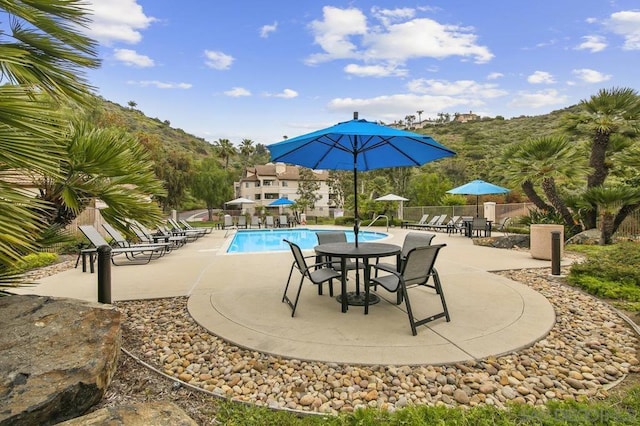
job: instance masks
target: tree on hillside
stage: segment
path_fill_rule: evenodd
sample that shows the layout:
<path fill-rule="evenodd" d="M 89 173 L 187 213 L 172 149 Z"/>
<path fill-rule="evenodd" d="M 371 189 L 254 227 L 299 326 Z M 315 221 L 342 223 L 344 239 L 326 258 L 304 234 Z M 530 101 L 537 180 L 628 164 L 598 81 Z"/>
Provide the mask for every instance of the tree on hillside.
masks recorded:
<path fill-rule="evenodd" d="M 55 102 L 68 99 L 82 102 L 90 88 L 82 72 L 86 68 L 95 68 L 99 66 L 95 42 L 81 34 L 79 28 L 86 25 L 90 20 L 81 0 L 56 0 L 10 1 L 2 0 L 0 4 L 0 10 L 7 18 L 0 33 L 0 67 L 2 73 L 0 93 L 0 163 L 4 171 L 23 171 L 27 173 L 56 175 L 59 165 L 64 159 L 64 150 L 54 142 L 62 136 L 65 128 L 64 121 Z M 34 251 L 34 243 L 41 233 L 43 226 L 38 215 L 32 213 L 37 209 L 46 209 L 47 205 L 25 193 L 14 183 L 0 179 L 0 198 L 5 201 L 0 212 L 0 221 L 3 225 L 3 232 L 0 238 L 0 285 L 14 281 L 5 274 L 22 254 Z"/>
<path fill-rule="evenodd" d="M 187 153 L 180 151 L 171 151 L 156 160 L 155 169 L 156 175 L 164 181 L 164 187 L 166 191 L 166 196 L 160 197 L 160 201 L 164 210 L 173 209 L 179 209 L 186 196 L 187 191 L 191 184 L 193 175 L 192 156 Z"/>
<path fill-rule="evenodd" d="M 582 100 L 579 105 L 581 110 L 577 113 L 569 115 L 567 121 L 568 129 L 580 135 L 585 135 L 590 138 L 590 148 L 589 165 L 592 169 L 587 179 L 587 189 L 603 186 L 613 165 L 608 157 L 612 154 L 611 145 L 612 138 L 618 135 L 628 138 L 637 138 L 640 131 L 640 97 L 635 89 L 627 88 L 613 88 L 611 89 L 602 89 L 588 100 Z M 596 227 L 597 211 L 597 206 L 593 205 L 587 214 L 585 220 L 585 226 L 590 229 Z"/>
<path fill-rule="evenodd" d="M 557 186 L 561 184 L 565 187 L 576 181 L 582 180 L 588 171 L 585 162 L 584 151 L 579 150 L 574 144 L 563 136 L 544 136 L 526 141 L 505 153 L 506 176 L 512 184 L 519 185 L 534 204 L 542 210 L 554 210 L 561 215 L 571 234 L 575 232 L 576 222 Z M 547 200 L 546 203 L 537 193 L 537 186 L 542 190 Z"/>
<path fill-rule="evenodd" d="M 229 159 L 237 153 L 237 151 L 233 144 L 227 139 L 222 139 L 222 138 L 214 143 L 217 151 L 217 155 L 224 160 L 225 164 L 225 169 L 228 169 Z"/>
<path fill-rule="evenodd" d="M 209 221 L 213 221 L 213 210 L 217 207 L 222 207 L 225 201 L 230 199 L 233 195 L 233 179 L 227 171 L 221 169 L 217 160 L 210 158 L 204 158 L 196 167 L 193 180 L 191 187 L 191 191 L 193 196 L 202 200 L 206 203 Z"/>
<path fill-rule="evenodd" d="M 129 107 L 133 110 L 137 105 L 137 103 L 135 101 L 131 100 L 132 101 L 128 101 L 128 103 L 127 103 Z"/>

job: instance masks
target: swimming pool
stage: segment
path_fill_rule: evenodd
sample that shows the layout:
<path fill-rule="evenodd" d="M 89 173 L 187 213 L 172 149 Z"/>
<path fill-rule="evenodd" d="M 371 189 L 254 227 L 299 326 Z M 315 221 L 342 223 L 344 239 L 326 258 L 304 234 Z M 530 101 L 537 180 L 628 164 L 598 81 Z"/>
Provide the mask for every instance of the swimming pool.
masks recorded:
<path fill-rule="evenodd" d="M 265 252 L 272 251 L 289 251 L 289 246 L 282 241 L 284 238 L 297 244 L 304 250 L 311 249 L 318 244 L 316 232 L 321 232 L 336 231 L 333 229 L 287 228 L 287 229 L 238 230 L 230 244 L 226 252 L 231 253 Z M 375 241 L 387 237 L 385 233 L 361 230 L 359 233 L 359 242 Z M 354 235 L 353 231 L 346 230 L 347 241 L 354 242 Z"/>

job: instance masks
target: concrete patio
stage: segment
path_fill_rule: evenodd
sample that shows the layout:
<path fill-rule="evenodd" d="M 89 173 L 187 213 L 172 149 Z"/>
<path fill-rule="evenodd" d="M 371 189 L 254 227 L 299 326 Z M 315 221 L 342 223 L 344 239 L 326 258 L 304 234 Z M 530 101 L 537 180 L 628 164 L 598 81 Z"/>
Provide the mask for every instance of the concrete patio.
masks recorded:
<path fill-rule="evenodd" d="M 499 270 L 548 267 L 551 262 L 533 259 L 527 251 L 497 249 L 477 246 L 468 238 L 439 232 L 433 242 L 448 244 L 441 252 L 436 265 L 439 272 L 452 321 L 439 319 L 418 328 L 418 336 L 412 336 L 404 306 L 390 303 L 396 296 L 380 290 L 381 302 L 371 307 L 368 315 L 363 315 L 363 307 L 352 306 L 347 313 L 340 313 L 340 304 L 326 293 L 319 297 L 316 287 L 305 283 L 295 318 L 281 298 L 292 260 L 291 252 L 229 255 L 224 252 L 232 237 L 225 231 L 215 231 L 209 235 L 149 264 L 112 267 L 112 301 L 188 296 L 189 314 L 204 328 L 238 346 L 288 358 L 343 363 L 370 364 L 445 364 L 507 353 L 529 345 L 545 336 L 555 321 L 554 309 L 544 297 L 526 286 L 488 272 Z M 46 295 L 97 301 L 97 276 L 76 268 L 42 279 L 38 286 L 17 289 L 15 293 Z M 414 310 L 428 315 L 438 309 L 439 299 L 432 290 L 422 288 L 409 290 Z M 385 242 L 401 245 L 407 230 L 392 228 Z"/>

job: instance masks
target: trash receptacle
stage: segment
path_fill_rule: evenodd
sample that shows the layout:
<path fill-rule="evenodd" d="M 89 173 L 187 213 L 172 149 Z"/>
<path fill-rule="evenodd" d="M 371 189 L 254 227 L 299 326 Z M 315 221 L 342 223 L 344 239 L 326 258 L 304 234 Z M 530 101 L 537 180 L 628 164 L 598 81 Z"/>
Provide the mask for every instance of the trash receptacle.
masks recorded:
<path fill-rule="evenodd" d="M 563 255 L 564 245 L 564 226 L 556 224 L 532 224 L 530 227 L 530 252 L 532 257 L 536 259 L 547 260 L 552 260 L 552 232 L 560 232 L 560 259 Z"/>

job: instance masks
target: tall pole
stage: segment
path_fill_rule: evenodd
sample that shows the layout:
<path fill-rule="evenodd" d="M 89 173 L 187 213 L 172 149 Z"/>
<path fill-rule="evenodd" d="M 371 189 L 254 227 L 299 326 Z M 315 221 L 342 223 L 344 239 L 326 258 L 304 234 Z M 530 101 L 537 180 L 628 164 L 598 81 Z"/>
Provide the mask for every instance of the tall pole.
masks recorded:
<path fill-rule="evenodd" d="M 354 177 L 354 224 L 355 244 L 358 248 L 358 234 L 359 230 L 358 207 L 358 201 L 357 170 L 357 152 L 354 152 L 354 167 L 353 169 Z M 356 143 L 357 145 L 357 140 Z"/>

